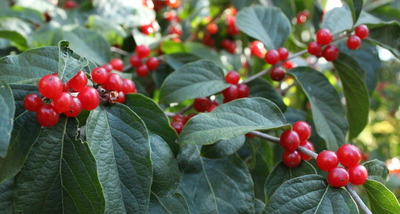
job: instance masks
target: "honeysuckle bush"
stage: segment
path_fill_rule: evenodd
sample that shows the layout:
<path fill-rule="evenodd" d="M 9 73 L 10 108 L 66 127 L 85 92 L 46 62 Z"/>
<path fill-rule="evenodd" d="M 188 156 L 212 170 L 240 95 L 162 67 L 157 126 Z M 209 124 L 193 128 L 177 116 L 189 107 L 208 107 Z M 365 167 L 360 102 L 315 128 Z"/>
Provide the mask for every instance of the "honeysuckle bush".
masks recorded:
<path fill-rule="evenodd" d="M 283 150 L 278 144 L 281 133 L 297 121 L 307 121 L 313 127 L 311 139 L 317 153 L 327 149 L 335 151 L 343 144 L 353 143 L 363 150 L 357 138 L 367 125 L 372 97 L 379 80 L 381 63 L 377 47 L 387 49 L 396 57 L 400 56 L 399 38 L 400 26 L 396 12 L 400 9 L 387 4 L 363 4 L 363 0 L 343 1 L 344 5 L 323 13 L 324 1 L 190 0 L 181 2 L 106 0 L 78 1 L 76 7 L 63 1 L 26 0 L 0 1 L 0 105 L 3 112 L 0 117 L 0 213 L 309 213 L 369 213 L 400 213 L 399 201 L 385 185 L 389 171 L 381 160 L 371 160 L 361 163 L 367 168 L 369 176 L 364 185 L 338 188 L 329 185 L 325 173 L 318 169 L 314 160 L 301 162 L 299 166 L 290 168 L 281 162 Z M 127 94 L 125 103 L 103 102 L 94 110 L 84 111 L 76 118 L 62 116 L 54 127 L 43 127 L 38 124 L 34 113 L 24 109 L 23 100 L 27 94 L 39 94 L 37 83 L 42 76 L 56 73 L 65 84 L 81 70 L 89 76 L 92 70 L 109 62 L 113 58 L 123 59 L 125 65 L 123 72 L 112 71 L 135 82 L 138 94 Z M 272 81 L 268 74 L 273 67 L 249 52 L 249 44 L 257 39 L 269 50 L 285 47 L 290 51 L 289 58 L 280 64 L 290 61 L 293 66 L 286 65 L 286 78 L 280 82 Z M 331 63 L 307 53 L 307 44 L 315 39 L 315 33 L 321 28 L 329 29 L 339 50 L 339 57 Z M 151 56 L 156 56 L 161 64 L 146 77 L 140 77 L 129 63 L 135 47 L 145 45 L 151 47 Z M 242 83 L 249 85 L 250 93 L 248 97 L 224 103 L 220 92 L 231 86 L 225 80 L 225 74 L 232 70 L 239 71 Z M 365 24 L 371 31 L 358 50 L 349 50 L 346 45 L 347 36 L 360 24 Z M 192 107 L 193 99 L 207 96 L 219 105 L 214 110 L 198 114 Z M 179 135 L 170 124 L 173 117 L 182 114 L 191 116 Z M 209 36 L 209 23 L 216 23 L 218 31 Z M 391 9 L 392 13 L 381 12 Z M 232 16 L 236 19 L 231 25 Z"/>

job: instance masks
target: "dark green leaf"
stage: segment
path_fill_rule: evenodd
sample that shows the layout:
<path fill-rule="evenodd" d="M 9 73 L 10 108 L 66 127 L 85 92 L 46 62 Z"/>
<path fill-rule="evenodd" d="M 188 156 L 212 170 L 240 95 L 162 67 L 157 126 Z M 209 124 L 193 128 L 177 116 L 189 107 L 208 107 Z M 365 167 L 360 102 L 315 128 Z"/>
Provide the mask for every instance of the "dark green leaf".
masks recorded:
<path fill-rule="evenodd" d="M 265 212 L 266 204 L 262 201 L 258 199 L 254 199 L 255 213 L 256 214 L 265 214 Z"/>
<path fill-rule="evenodd" d="M 0 81 L 0 108 L 2 112 L 0 115 L 0 137 L 1 135 L 0 142 L 0 157 L 4 158 L 6 154 L 10 142 L 11 134 L 13 127 L 13 121 L 15 110 L 15 105 L 13 95 L 10 87 L 5 81 L 1 80 Z"/>
<path fill-rule="evenodd" d="M 234 154 L 237 150 L 241 148 L 245 141 L 245 136 L 239 136 L 239 137 L 227 140 L 221 140 L 211 145 L 204 145 L 201 150 L 201 155 L 208 158 L 221 158 Z"/>
<path fill-rule="evenodd" d="M 383 24 L 379 24 L 375 26 L 371 25 L 372 26 L 368 25 L 371 29 L 370 28 L 370 33 L 368 39 L 369 40 L 391 51 L 396 57 L 400 58 L 400 37 L 398 36 L 400 33 L 400 23 L 398 22 L 393 21 L 388 23 Z"/>
<path fill-rule="evenodd" d="M 299 109 L 289 107 L 284 113 L 286 119 L 288 123 L 293 124 L 298 121 L 304 121 L 306 120 L 307 112 L 304 111 Z"/>
<path fill-rule="evenodd" d="M 274 6 L 279 7 L 282 11 L 288 18 L 290 20 L 291 20 L 296 16 L 296 12 L 295 14 L 296 8 L 295 1 L 286 1 L 276 0 L 272 0 Z"/>
<path fill-rule="evenodd" d="M 107 107 L 101 106 L 91 112 L 89 116 L 86 128 L 87 141 L 96 161 L 99 178 L 102 185 L 106 201 L 105 213 L 143 213 L 148 209 L 150 197 L 150 192 L 152 176 L 152 169 L 150 155 L 150 146 L 148 134 L 144 122 L 129 108 L 121 104 L 114 104 L 113 106 Z"/>
<path fill-rule="evenodd" d="M 188 63 L 196 61 L 202 59 L 190 53 L 176 53 L 174 54 L 170 54 L 166 56 L 166 60 L 169 65 L 174 69 L 176 70 Z"/>
<path fill-rule="evenodd" d="M 355 24 L 358 18 L 359 17 L 362 10 L 363 4 L 363 0 L 346 0 L 351 12 L 352 17 L 353 21 L 353 24 Z"/>
<path fill-rule="evenodd" d="M 379 160 L 375 160 L 368 161 L 362 164 L 365 166 L 368 172 L 368 179 L 373 180 L 380 182 L 384 184 L 386 182 L 389 171 L 385 163 Z"/>
<path fill-rule="evenodd" d="M 304 175 L 287 181 L 278 188 L 272 196 L 267 204 L 266 212 L 271 214 L 278 213 L 316 213 L 320 214 L 333 213 L 347 214 L 359 212 L 356 204 L 345 189 L 332 187 L 327 184 L 326 178 L 319 175 Z"/>
<path fill-rule="evenodd" d="M 250 96 L 248 97 L 262 97 L 267 99 L 273 102 L 280 108 L 282 112 L 285 112 L 287 107 L 286 106 L 283 101 L 281 95 L 276 91 L 274 87 L 264 80 L 260 79 L 257 79 L 246 84 L 250 87 Z"/>
<path fill-rule="evenodd" d="M 346 132 L 348 128 L 348 124 L 345 117 L 345 113 L 341 104 L 340 98 L 337 92 L 327 79 L 323 74 L 309 67 L 297 67 L 287 72 L 294 77 L 301 86 L 308 98 L 311 104 L 311 108 L 316 129 L 319 135 L 324 139 L 327 144 L 327 148 L 330 150 L 336 151 L 339 146 L 345 143 Z"/>
<path fill-rule="evenodd" d="M 189 43 L 185 46 L 189 49 L 190 53 L 196 56 L 213 62 L 217 65 L 222 68 L 224 68 L 225 64 L 221 62 L 220 56 L 216 51 L 199 43 Z"/>
<path fill-rule="evenodd" d="M 369 200 L 371 208 L 372 213 L 396 214 L 400 213 L 400 206 L 399 202 L 393 193 L 382 184 L 377 181 L 367 179 L 367 180 L 363 185 L 364 188 L 367 193 Z"/>
<path fill-rule="evenodd" d="M 236 22 L 237 27 L 243 32 L 250 36 L 263 42 L 267 49 L 275 49 L 283 46 L 291 31 L 290 23 L 286 16 L 280 9 L 272 7 L 253 6 L 242 9 L 237 15 Z"/>
<path fill-rule="evenodd" d="M 66 82 L 76 75 L 82 68 L 88 65 L 88 61 L 84 58 L 77 56 L 78 55 L 74 53 L 74 51 L 69 48 L 70 43 L 66 41 L 60 41 L 58 46 L 59 48 L 59 61 L 58 76 L 64 81 L 62 82 Z"/>
<path fill-rule="evenodd" d="M 292 168 L 287 167 L 283 162 L 278 163 L 273 169 L 272 171 L 266 180 L 264 190 L 265 188 L 265 193 L 267 200 L 269 200 L 276 190 L 283 184 L 288 180 L 305 175 L 312 174 L 317 174 L 317 173 L 314 167 L 309 163 L 305 161 L 302 161 L 299 166 Z"/>
<path fill-rule="evenodd" d="M 246 98 L 232 101 L 228 103 L 221 105 L 210 113 L 202 113 L 194 117 L 188 121 L 180 135 L 179 140 L 181 144 L 190 144 L 205 145 L 214 143 L 220 140 L 225 140 L 234 138 L 255 130 L 265 130 L 282 128 L 287 126 L 284 116 L 277 106 L 268 100 L 261 98 Z"/>
<path fill-rule="evenodd" d="M 246 7 L 251 5 L 251 4 L 256 2 L 256 0 L 231 0 L 231 1 L 233 5 L 236 9 L 238 11 Z"/>
<path fill-rule="evenodd" d="M 345 6 L 343 7 L 337 7 L 332 9 L 325 14 L 323 20 L 321 27 L 322 28 L 326 28 L 330 30 L 332 34 L 335 34 L 343 31 L 349 29 L 351 29 L 353 25 L 353 21 L 352 14 L 349 8 Z"/>
<path fill-rule="evenodd" d="M 151 199 L 148 213 L 150 214 L 171 213 L 169 214 L 182 213 L 190 213 L 189 208 L 185 199 L 180 193 L 176 193 L 168 195 L 162 196 L 158 196 L 152 193 L 151 195 Z"/>
<path fill-rule="evenodd" d="M 51 128 L 44 129 L 38 139 L 38 143 L 33 146 L 30 152 L 26 163 L 16 178 L 15 185 L 15 209 L 18 212 L 31 213 L 62 213 L 66 212 L 77 213 L 103 213 L 105 204 L 101 186 L 97 177 L 95 161 L 87 145 L 76 139 L 77 131 L 76 119 L 71 119 L 61 118 L 58 124 Z"/>
<path fill-rule="evenodd" d="M 346 107 L 347 109 L 346 114 L 347 120 L 349 124 L 349 139 L 352 139 L 358 136 L 368 123 L 369 107 L 369 94 L 364 80 L 365 78 L 364 72 L 360 66 L 359 66 L 357 61 L 346 54 L 340 53 L 338 59 L 334 61 L 334 65 L 339 74 L 343 87 L 346 100 Z"/>
<path fill-rule="evenodd" d="M 164 141 L 167 142 L 172 151 L 176 155 L 179 149 L 179 144 L 175 143 L 178 137 L 174 129 L 170 126 L 169 121 L 163 110 L 151 99 L 147 97 L 140 94 L 127 94 L 125 104 L 130 108 L 142 119 L 146 126 L 149 131 L 163 138 Z"/>
<path fill-rule="evenodd" d="M 185 100 L 193 98 L 204 97 L 212 95 L 221 91 L 229 86 L 224 79 L 224 74 L 223 70 L 213 63 L 209 61 L 205 60 L 201 60 L 191 63 L 187 64 L 183 66 L 168 76 L 161 87 L 160 92 L 160 103 L 166 103 L 179 102 Z"/>
<path fill-rule="evenodd" d="M 0 183 L 0 209 L 3 214 L 11 214 L 15 213 L 13 207 L 13 186 L 14 184 L 13 179 L 9 179 L 11 180 L 4 181 L 3 183 Z"/>

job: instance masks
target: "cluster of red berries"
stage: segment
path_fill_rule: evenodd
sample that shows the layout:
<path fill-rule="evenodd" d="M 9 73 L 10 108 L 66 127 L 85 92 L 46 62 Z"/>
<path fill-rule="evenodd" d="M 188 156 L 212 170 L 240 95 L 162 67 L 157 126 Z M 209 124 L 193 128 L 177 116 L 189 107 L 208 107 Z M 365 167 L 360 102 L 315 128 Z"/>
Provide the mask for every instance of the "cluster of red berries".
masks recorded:
<path fill-rule="evenodd" d="M 369 33 L 369 30 L 367 26 L 365 25 L 360 25 L 356 27 L 353 33 L 355 34 L 349 36 L 347 40 L 347 45 L 349 49 L 354 50 L 358 49 L 361 45 L 361 40 L 362 40 L 368 37 Z"/>
<path fill-rule="evenodd" d="M 224 98 L 223 102 L 226 103 L 236 99 L 248 97 L 250 92 L 250 88 L 245 84 L 238 84 L 240 79 L 240 76 L 238 72 L 234 71 L 229 71 L 225 77 L 225 81 L 230 84 L 231 84 L 229 87 L 222 91 L 222 96 L 223 94 Z"/>
<path fill-rule="evenodd" d="M 360 150 L 356 146 L 349 144 L 344 144 L 338 149 L 336 153 L 329 150 L 325 150 L 318 154 L 316 161 L 317 164 L 320 169 L 328 172 L 327 176 L 329 184 L 335 187 L 342 187 L 348 184 L 349 182 L 355 185 L 359 185 L 364 184 L 368 176 L 368 172 L 364 166 L 359 164 L 362 158 L 362 154 Z M 339 163 L 346 168 L 338 167 Z"/>
<path fill-rule="evenodd" d="M 196 98 L 193 103 L 193 107 L 196 111 L 201 112 L 209 112 L 213 111 L 217 106 L 218 108 L 218 103 L 215 101 L 213 101 L 208 98 Z"/>
<path fill-rule="evenodd" d="M 299 12 L 296 16 L 296 23 L 298 24 L 302 24 L 306 22 L 309 17 L 310 13 L 306 10 Z"/>
<path fill-rule="evenodd" d="M 332 61 L 336 60 L 339 54 L 339 49 L 334 45 L 330 44 L 332 41 L 333 37 L 329 30 L 327 29 L 321 29 L 317 31 L 316 36 L 316 41 L 310 42 L 308 45 L 307 49 L 309 53 L 318 57 L 324 56 L 323 57 L 328 61 Z"/>
<path fill-rule="evenodd" d="M 280 137 L 280 145 L 284 148 L 285 152 L 283 153 L 282 160 L 285 165 L 289 167 L 295 167 L 299 165 L 302 159 L 306 161 L 310 160 L 311 157 L 301 152 L 298 152 L 296 149 L 300 146 L 307 148 L 308 150 L 315 151 L 312 143 L 308 140 L 311 135 L 311 131 L 312 131 L 311 127 L 307 122 L 303 121 L 298 121 L 293 124 L 293 130 L 288 130 L 282 133 Z"/>
<path fill-rule="evenodd" d="M 147 58 L 148 56 L 149 56 L 150 52 L 151 51 L 149 47 L 145 45 L 140 45 L 135 48 L 135 51 L 136 55 L 132 55 L 130 58 L 130 63 L 135 69 L 136 67 L 136 72 L 137 76 L 143 77 L 148 75 L 150 70 L 154 70 L 158 68 L 159 64 L 159 62 L 157 58 L 156 57 L 152 57 Z M 147 59 L 146 60 L 144 64 L 143 62 L 145 59 L 146 57 Z"/>
<path fill-rule="evenodd" d="M 264 59 L 268 64 L 275 65 L 280 61 L 284 61 L 284 67 L 289 69 L 293 67 L 293 66 L 292 62 L 286 63 L 286 59 L 288 58 L 289 54 L 288 50 L 286 48 L 282 47 L 276 50 L 272 49 L 267 51 L 264 57 Z M 280 81 L 284 78 L 286 73 L 285 69 L 279 66 L 273 66 L 270 72 L 270 75 L 271 79 L 276 81 Z"/>
<path fill-rule="evenodd" d="M 184 126 L 187 122 L 190 119 L 197 114 L 190 114 L 186 116 L 186 115 L 181 114 L 177 114 L 177 115 L 173 117 L 171 123 L 170 123 L 172 127 L 178 133 L 176 134 L 180 134 Z"/>

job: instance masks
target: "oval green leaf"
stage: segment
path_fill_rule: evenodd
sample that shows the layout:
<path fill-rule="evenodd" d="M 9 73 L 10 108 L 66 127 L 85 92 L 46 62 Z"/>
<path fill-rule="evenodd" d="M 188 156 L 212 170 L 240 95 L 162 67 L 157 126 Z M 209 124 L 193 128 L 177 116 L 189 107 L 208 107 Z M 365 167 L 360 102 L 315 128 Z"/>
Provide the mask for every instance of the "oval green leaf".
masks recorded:
<path fill-rule="evenodd" d="M 63 82 L 66 82 L 76 75 L 82 68 L 88 65 L 88 61 L 84 58 L 77 55 L 74 51 L 69 48 L 70 43 L 67 41 L 60 41 L 58 45 L 59 49 L 59 59 L 58 74 L 59 78 L 63 80 Z"/>
<path fill-rule="evenodd" d="M 204 145 L 201 150 L 201 154 L 203 157 L 212 158 L 221 158 L 226 157 L 233 154 L 242 147 L 245 142 L 245 136 L 239 136 L 239 137 L 227 140 L 221 140 L 217 142 L 214 144 L 208 145 Z"/>
<path fill-rule="evenodd" d="M 385 163 L 379 160 L 375 159 L 375 160 L 368 161 L 364 163 L 363 164 L 364 168 L 365 166 L 368 172 L 368 179 L 373 180 L 380 182 L 384 184 L 386 181 L 389 174 L 389 171 Z"/>
<path fill-rule="evenodd" d="M 326 13 L 324 16 L 323 22 L 322 23 L 321 28 L 326 28 L 330 30 L 332 34 L 335 34 L 343 31 L 349 29 L 351 29 L 353 25 L 353 19 L 352 14 L 349 8 L 350 7 L 343 6 L 345 7 L 338 7 L 334 8 Z"/>
<path fill-rule="evenodd" d="M 151 195 L 151 199 L 148 213 L 150 214 L 171 213 L 169 214 L 180 213 L 190 213 L 189 208 L 185 199 L 182 194 L 178 193 L 162 196 L 158 196 L 154 194 Z"/>
<path fill-rule="evenodd" d="M 15 180 L 11 179 L 0 184 L 0 210 L 5 214 L 11 214 L 15 213 L 13 207 L 13 197 L 14 181 Z"/>
<path fill-rule="evenodd" d="M 262 97 L 267 99 L 273 102 L 280 108 L 282 112 L 285 112 L 287 107 L 284 103 L 282 99 L 282 97 L 271 84 L 259 78 L 247 83 L 250 89 L 250 93 L 249 97 Z"/>
<path fill-rule="evenodd" d="M 6 154 L 10 143 L 11 133 L 13 128 L 13 124 L 14 120 L 13 121 L 15 110 L 15 105 L 12 91 L 10 87 L 5 81 L 1 80 L 0 83 L 0 108 L 2 112 L 0 115 L 0 137 L 1 135 L 0 142 L 0 158 L 4 158 Z"/>
<path fill-rule="evenodd" d="M 363 185 L 364 188 L 367 193 L 369 200 L 372 212 L 375 213 L 396 214 L 400 213 L 400 206 L 399 202 L 394 194 L 381 183 L 373 180 L 367 179 L 367 180 Z"/>
<path fill-rule="evenodd" d="M 363 0 L 348 0 L 346 1 L 351 11 L 351 14 L 353 19 L 353 23 L 354 25 L 357 21 L 358 17 L 359 17 L 362 10 L 363 4 Z"/>

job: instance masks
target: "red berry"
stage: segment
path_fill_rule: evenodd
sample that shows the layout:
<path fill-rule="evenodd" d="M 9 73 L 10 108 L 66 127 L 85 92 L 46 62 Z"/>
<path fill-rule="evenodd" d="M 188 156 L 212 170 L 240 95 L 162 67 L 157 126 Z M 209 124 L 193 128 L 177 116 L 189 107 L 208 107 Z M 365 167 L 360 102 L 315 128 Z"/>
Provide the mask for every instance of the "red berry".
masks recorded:
<path fill-rule="evenodd" d="M 106 82 L 104 84 L 104 88 L 108 90 L 117 91 L 121 91 L 123 88 L 123 81 L 122 77 L 118 74 L 114 73 L 109 73 L 111 74 L 108 74 Z"/>
<path fill-rule="evenodd" d="M 147 76 L 149 74 L 149 70 L 146 64 L 142 64 L 144 65 L 139 66 L 136 70 L 137 75 L 141 77 Z"/>
<path fill-rule="evenodd" d="M 340 167 L 336 167 L 328 171 L 328 175 L 327 176 L 329 184 L 334 187 L 342 187 L 348 184 L 349 180 L 349 174 L 344 168 Z"/>
<path fill-rule="evenodd" d="M 110 64 L 105 64 L 101 67 L 105 68 L 108 73 L 112 71 L 113 70 L 113 66 Z"/>
<path fill-rule="evenodd" d="M 259 58 L 264 58 L 266 51 L 264 46 L 262 42 L 255 40 L 257 41 L 253 41 L 250 45 L 250 48 L 251 54 Z"/>
<path fill-rule="evenodd" d="M 297 24 L 302 24 L 306 22 L 309 16 L 309 12 L 307 11 L 302 11 L 298 13 L 296 17 Z"/>
<path fill-rule="evenodd" d="M 51 17 L 48 11 L 46 11 L 45 13 L 44 11 L 45 22 L 47 22 L 51 21 Z"/>
<path fill-rule="evenodd" d="M 64 4 L 64 7 L 67 9 L 72 9 L 78 6 L 78 5 L 75 1 L 71 0 L 67 0 Z"/>
<path fill-rule="evenodd" d="M 310 141 L 306 141 L 304 145 L 300 145 L 303 147 L 309 150 L 314 152 L 315 150 L 313 145 Z M 311 157 L 301 152 L 299 152 L 300 155 L 303 160 L 308 161 L 312 158 Z"/>
<path fill-rule="evenodd" d="M 43 76 L 40 80 L 38 84 L 38 88 L 40 93 L 45 97 L 52 99 L 58 98 L 62 94 L 64 86 L 61 80 L 56 76 L 52 74 L 48 74 L 48 75 Z"/>
<path fill-rule="evenodd" d="M 74 117 L 78 116 L 81 112 L 82 110 L 82 106 L 80 101 L 77 97 L 73 97 L 71 105 L 70 105 L 68 110 L 62 113 L 68 117 Z"/>
<path fill-rule="evenodd" d="M 196 98 L 194 101 L 193 106 L 195 110 L 199 112 L 203 112 L 207 111 L 211 104 L 211 101 L 207 98 Z"/>
<path fill-rule="evenodd" d="M 368 177 L 368 172 L 366 168 L 362 165 L 359 165 L 348 168 L 347 170 L 349 174 L 349 179 L 350 183 L 354 184 L 355 185 L 360 185 L 364 184 L 366 180 Z"/>
<path fill-rule="evenodd" d="M 207 27 L 207 32 L 211 34 L 216 34 L 218 31 L 218 27 L 216 23 L 212 22 L 208 24 Z"/>
<path fill-rule="evenodd" d="M 239 33 L 240 33 L 240 32 L 236 25 L 228 25 L 227 30 L 227 34 L 230 35 L 235 35 Z"/>
<path fill-rule="evenodd" d="M 126 99 L 125 93 L 121 91 L 118 93 L 117 99 L 114 101 L 120 103 L 124 103 Z"/>
<path fill-rule="evenodd" d="M 294 66 L 293 62 L 289 61 L 284 61 L 286 62 L 282 63 L 282 66 L 286 69 L 288 70 L 293 68 Z"/>
<path fill-rule="evenodd" d="M 146 62 L 147 67 L 151 70 L 154 70 L 158 68 L 159 64 L 159 62 L 157 58 L 155 57 L 150 57 Z"/>
<path fill-rule="evenodd" d="M 271 70 L 270 75 L 271 79 L 275 81 L 280 81 L 284 79 L 286 72 L 282 67 L 273 67 Z"/>
<path fill-rule="evenodd" d="M 167 3 L 170 7 L 174 8 L 178 8 L 180 4 L 180 0 L 168 0 Z"/>
<path fill-rule="evenodd" d="M 338 159 L 341 164 L 346 167 L 352 167 L 358 165 L 361 160 L 362 156 L 362 154 L 360 150 L 356 146 L 349 144 L 345 144 L 338 148 L 337 155 Z"/>
<path fill-rule="evenodd" d="M 334 168 L 337 167 L 337 166 L 339 162 L 338 158 L 335 152 L 329 150 L 325 150 L 318 154 L 318 155 L 316 159 L 316 162 L 319 168 L 324 171 L 329 171 L 329 170 Z"/>
<path fill-rule="evenodd" d="M 174 128 L 178 135 L 179 134 L 180 134 L 182 130 L 184 125 L 183 124 L 182 122 L 177 121 L 173 121 L 171 124 L 172 128 Z"/>
<path fill-rule="evenodd" d="M 145 58 L 149 56 L 150 52 L 150 48 L 148 46 L 144 45 L 140 45 L 135 48 L 136 55 L 140 58 Z"/>
<path fill-rule="evenodd" d="M 264 58 L 267 63 L 273 65 L 277 64 L 280 60 L 280 56 L 278 51 L 276 50 L 268 50 L 266 53 Z"/>
<path fill-rule="evenodd" d="M 280 58 L 281 61 L 286 60 L 289 55 L 289 53 L 287 49 L 283 47 L 282 47 L 277 50 L 279 54 Z"/>
<path fill-rule="evenodd" d="M 369 34 L 369 30 L 367 26 L 365 25 L 360 25 L 356 27 L 355 30 L 355 35 L 359 37 L 360 39 L 364 39 L 368 37 Z"/>
<path fill-rule="evenodd" d="M 327 45 L 331 43 L 333 37 L 329 30 L 327 29 L 321 29 L 317 31 L 316 36 L 316 42 L 321 45 Z"/>
<path fill-rule="evenodd" d="M 361 39 L 359 37 L 355 35 L 351 35 L 347 40 L 347 45 L 349 49 L 353 50 L 358 49 L 361 45 Z"/>
<path fill-rule="evenodd" d="M 153 23 L 151 23 L 144 25 L 140 26 L 140 30 L 143 34 L 148 35 L 149 35 L 155 32 L 155 30 L 152 24 Z"/>
<path fill-rule="evenodd" d="M 234 71 L 230 71 L 230 73 L 229 71 L 225 77 L 226 82 L 232 84 L 238 84 L 239 80 L 240 80 L 240 76 L 238 72 Z"/>
<path fill-rule="evenodd" d="M 298 133 L 292 130 L 288 130 L 284 132 L 283 132 L 280 137 L 280 145 L 287 151 L 291 152 L 296 150 L 300 144 L 300 139 Z"/>
<path fill-rule="evenodd" d="M 79 91 L 85 87 L 86 87 L 87 83 L 88 83 L 88 79 L 84 71 L 79 71 L 76 75 L 67 82 L 67 86 L 72 89 L 76 91 Z"/>
<path fill-rule="evenodd" d="M 110 63 L 112 65 L 113 69 L 119 71 L 123 71 L 124 65 L 123 61 L 121 59 L 115 58 L 111 60 Z"/>
<path fill-rule="evenodd" d="M 227 89 L 223 90 L 223 92 L 222 93 L 227 102 L 237 99 L 239 94 L 238 87 L 237 85 L 233 85 L 231 84 Z"/>
<path fill-rule="evenodd" d="M 234 54 L 236 49 L 236 43 L 234 41 L 227 39 L 225 39 L 221 41 L 221 46 L 228 52 L 232 54 Z"/>
<path fill-rule="evenodd" d="M 137 68 L 138 67 L 142 64 L 141 59 L 142 58 L 140 58 L 136 55 L 132 55 L 130 58 L 130 62 L 132 66 Z"/>
<path fill-rule="evenodd" d="M 182 122 L 180 123 L 185 124 L 187 120 L 186 116 L 182 114 L 178 114 L 176 115 L 172 118 L 172 122 Z"/>
<path fill-rule="evenodd" d="M 210 34 L 206 33 L 205 34 L 203 38 L 203 41 L 202 41 L 204 45 L 211 47 L 213 47 L 215 42 Z"/>
<path fill-rule="evenodd" d="M 97 67 L 93 69 L 91 73 L 92 80 L 96 83 L 101 84 L 105 83 L 107 80 L 108 73 L 104 67 Z"/>
<path fill-rule="evenodd" d="M 36 118 L 39 124 L 45 127 L 51 127 L 57 124 L 57 123 L 59 119 L 59 115 L 57 111 L 54 106 L 47 104 L 43 104 L 41 108 L 37 111 L 36 116 Z"/>
<path fill-rule="evenodd" d="M 35 94 L 29 94 L 25 96 L 24 101 L 23 103 L 26 110 L 33 112 L 37 112 L 43 104 L 41 97 Z"/>
<path fill-rule="evenodd" d="M 65 92 L 63 92 L 61 96 L 58 98 L 53 100 L 54 106 L 58 112 L 62 113 L 63 112 L 68 111 L 72 103 L 73 99 L 73 98 L 69 93 Z"/>
<path fill-rule="evenodd" d="M 329 45 L 325 47 L 322 53 L 322 56 L 328 61 L 332 61 L 336 60 L 339 54 L 339 49 L 334 45 Z"/>
<path fill-rule="evenodd" d="M 288 152 L 290 151 L 286 151 L 283 153 L 282 160 L 283 162 L 286 166 L 291 167 L 295 167 L 299 165 L 301 161 L 301 158 L 298 152 L 296 151 Z"/>
<path fill-rule="evenodd" d="M 128 79 L 123 79 L 123 87 L 122 91 L 126 94 L 132 93 L 136 93 L 136 88 L 135 84 L 132 80 Z"/>
<path fill-rule="evenodd" d="M 212 101 L 210 106 L 207 110 L 207 112 L 211 112 L 216 108 L 218 107 L 218 103 L 217 103 L 214 101 Z"/>
<path fill-rule="evenodd" d="M 83 109 L 88 110 L 92 110 L 96 108 L 99 104 L 100 103 L 99 92 L 95 89 L 91 87 L 84 87 L 86 88 L 82 89 L 78 95 L 78 98 L 80 101 Z"/>
<path fill-rule="evenodd" d="M 297 122 L 293 124 L 293 131 L 297 132 L 299 136 L 301 141 L 303 141 L 308 140 L 311 135 L 311 131 L 312 131 L 311 127 L 307 122 L 303 121 L 297 121 Z"/>
<path fill-rule="evenodd" d="M 250 92 L 250 88 L 245 84 L 242 84 L 238 85 L 238 98 L 244 98 L 248 97 Z"/>
<path fill-rule="evenodd" d="M 316 56 L 321 54 L 321 47 L 317 42 L 313 41 L 314 42 L 310 42 L 307 47 L 308 52 L 311 54 Z"/>

